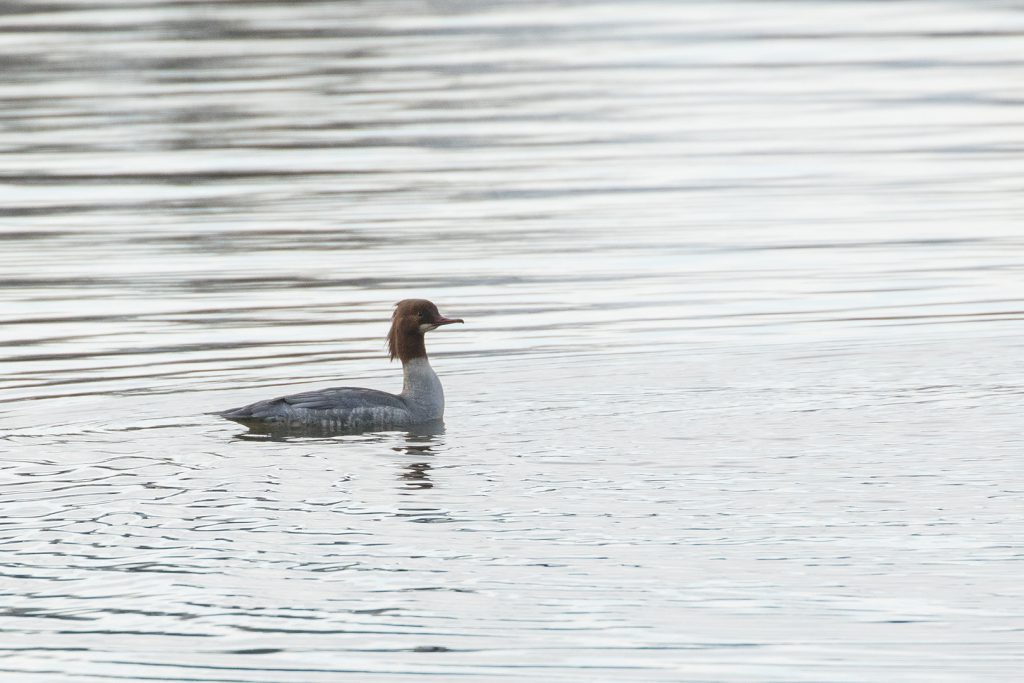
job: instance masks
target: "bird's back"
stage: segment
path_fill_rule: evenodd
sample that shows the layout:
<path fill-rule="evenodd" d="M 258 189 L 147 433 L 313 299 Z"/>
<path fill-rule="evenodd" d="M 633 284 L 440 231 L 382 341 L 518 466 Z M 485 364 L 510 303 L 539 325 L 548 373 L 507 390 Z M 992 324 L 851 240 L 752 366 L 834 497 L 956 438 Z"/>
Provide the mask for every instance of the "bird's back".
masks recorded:
<path fill-rule="evenodd" d="M 360 430 L 387 429 L 405 426 L 413 422 L 409 407 L 403 397 L 377 390 L 353 387 L 338 387 L 312 391 L 261 401 L 243 407 L 221 412 L 220 416 L 245 424 L 307 425 L 340 430 Z"/>

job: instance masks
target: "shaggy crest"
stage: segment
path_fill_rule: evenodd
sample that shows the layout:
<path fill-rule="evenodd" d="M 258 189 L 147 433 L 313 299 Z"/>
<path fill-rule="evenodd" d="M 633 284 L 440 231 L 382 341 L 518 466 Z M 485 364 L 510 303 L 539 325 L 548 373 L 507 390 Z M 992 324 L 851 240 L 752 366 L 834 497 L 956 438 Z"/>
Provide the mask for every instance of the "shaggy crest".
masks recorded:
<path fill-rule="evenodd" d="M 417 357 L 426 356 L 424 336 L 419 327 L 430 310 L 439 317 L 436 306 L 426 300 L 408 299 L 397 302 L 392 317 L 392 323 L 387 338 L 387 343 L 390 359 L 398 358 L 403 361 Z"/>
<path fill-rule="evenodd" d="M 463 319 L 449 319 L 442 315 L 435 304 L 425 299 L 406 299 L 397 303 L 392 316 L 392 324 L 387 337 L 387 346 L 391 360 L 397 358 L 404 362 L 414 358 L 426 357 L 424 338 L 425 333 L 440 326 L 457 322 L 462 323 Z"/>

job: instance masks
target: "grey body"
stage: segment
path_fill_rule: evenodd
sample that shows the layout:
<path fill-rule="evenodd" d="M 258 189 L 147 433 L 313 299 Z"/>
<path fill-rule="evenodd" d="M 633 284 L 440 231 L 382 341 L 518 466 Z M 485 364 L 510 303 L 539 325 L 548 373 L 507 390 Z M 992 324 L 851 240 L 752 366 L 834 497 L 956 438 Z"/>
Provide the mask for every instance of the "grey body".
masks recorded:
<path fill-rule="evenodd" d="M 398 429 L 442 419 L 444 411 L 444 395 L 440 381 L 430 365 L 427 357 L 423 356 L 403 362 L 403 390 L 397 395 L 370 389 L 351 387 L 339 387 L 313 391 L 258 402 L 239 408 L 218 413 L 223 417 L 245 424 L 260 424 L 299 427 L 303 426 L 342 431 L 364 431 Z"/>

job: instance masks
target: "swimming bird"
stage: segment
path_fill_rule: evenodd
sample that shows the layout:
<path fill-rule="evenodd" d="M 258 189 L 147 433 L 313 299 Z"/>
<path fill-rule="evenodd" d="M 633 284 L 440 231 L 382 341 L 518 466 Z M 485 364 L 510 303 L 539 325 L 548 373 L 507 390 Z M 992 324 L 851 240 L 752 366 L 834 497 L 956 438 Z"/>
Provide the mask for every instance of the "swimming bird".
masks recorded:
<path fill-rule="evenodd" d="M 271 426 L 308 427 L 349 432 L 398 429 L 441 420 L 444 413 L 444 393 L 439 379 L 429 363 L 425 347 L 425 334 L 439 327 L 465 321 L 442 316 L 434 303 L 423 299 L 405 299 L 396 304 L 387 341 L 390 358 L 401 360 L 403 369 L 403 390 L 398 394 L 357 387 L 338 387 L 306 392 L 258 402 L 216 414 L 249 426 Z"/>

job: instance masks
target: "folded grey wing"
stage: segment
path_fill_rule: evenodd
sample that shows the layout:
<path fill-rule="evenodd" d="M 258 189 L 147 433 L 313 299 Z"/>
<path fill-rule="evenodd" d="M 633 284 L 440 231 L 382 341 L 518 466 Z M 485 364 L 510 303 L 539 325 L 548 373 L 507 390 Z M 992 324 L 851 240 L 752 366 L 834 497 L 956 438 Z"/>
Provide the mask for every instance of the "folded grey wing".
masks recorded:
<path fill-rule="evenodd" d="M 357 408 L 391 407 L 405 409 L 406 405 L 398 396 L 381 391 L 370 389 L 351 387 L 338 387 L 301 393 L 277 399 L 297 408 L 315 410 L 349 410 Z"/>
<path fill-rule="evenodd" d="M 275 421 L 289 418 L 299 411 L 328 411 L 349 412 L 357 409 L 390 408 L 406 410 L 407 406 L 401 398 L 395 395 L 376 390 L 353 387 L 338 387 L 306 392 L 254 403 L 249 405 L 219 413 L 223 417 L 235 420 Z"/>

